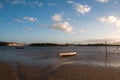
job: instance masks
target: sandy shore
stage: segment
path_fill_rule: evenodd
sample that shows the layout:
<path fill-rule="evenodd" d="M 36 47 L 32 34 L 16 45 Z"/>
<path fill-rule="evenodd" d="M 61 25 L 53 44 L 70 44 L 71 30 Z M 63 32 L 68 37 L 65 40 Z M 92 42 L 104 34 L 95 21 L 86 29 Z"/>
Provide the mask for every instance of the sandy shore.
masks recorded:
<path fill-rule="evenodd" d="M 39 66 L 27 66 L 23 64 L 17 64 L 16 68 L 15 66 L 14 68 L 13 64 L 6 63 L 0 62 L 0 80 L 120 80 L 120 68 L 105 67 L 99 66 L 82 65 L 70 65 L 72 64 L 63 65 L 58 68 L 54 70 L 49 69 L 52 67 L 48 67 L 44 68 L 46 67 L 43 68 Z"/>
<path fill-rule="evenodd" d="M 36 66 L 32 67 L 34 66 L 30 66 L 23 64 L 13 64 L 4 62 L 0 62 L 0 80 L 45 80 L 42 78 L 44 78 L 43 74 L 47 71 L 47 68 L 43 68 L 39 66 L 39 69 L 37 65 L 37 68 Z"/>
<path fill-rule="evenodd" d="M 60 67 L 56 70 L 51 73 L 47 79 L 48 80 L 120 80 L 120 68 L 105 67 L 99 66 L 82 65 L 64 65 Z"/>

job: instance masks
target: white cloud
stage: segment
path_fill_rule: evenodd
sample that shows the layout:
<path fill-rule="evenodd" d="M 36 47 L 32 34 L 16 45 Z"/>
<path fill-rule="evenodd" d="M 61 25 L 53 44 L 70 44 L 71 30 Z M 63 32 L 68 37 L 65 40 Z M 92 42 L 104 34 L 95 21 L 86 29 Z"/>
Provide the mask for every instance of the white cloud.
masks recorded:
<path fill-rule="evenodd" d="M 103 16 L 105 17 L 100 17 L 99 16 L 98 21 L 103 22 L 104 22 L 116 25 L 116 26 L 120 26 L 120 19 L 116 18 L 118 17 L 112 16 L 107 16 L 109 17 Z"/>
<path fill-rule="evenodd" d="M 97 0 L 98 2 L 105 3 L 109 1 L 110 0 Z"/>
<path fill-rule="evenodd" d="M 55 21 L 62 21 L 62 14 L 56 14 L 52 16 L 52 20 Z"/>
<path fill-rule="evenodd" d="M 13 0 L 12 3 L 13 5 L 20 4 L 24 4 L 25 5 L 26 4 L 25 0 Z"/>
<path fill-rule="evenodd" d="M 68 0 L 67 3 L 69 4 L 73 4 L 75 2 L 71 0 Z"/>
<path fill-rule="evenodd" d="M 33 1 L 35 2 L 28 2 L 28 6 L 29 5 L 32 7 L 39 7 L 43 6 L 43 3 L 38 1 Z"/>
<path fill-rule="evenodd" d="M 19 19 L 14 19 L 14 21 L 22 23 L 20 22 L 23 22 L 23 20 Z"/>
<path fill-rule="evenodd" d="M 91 11 L 91 7 L 87 5 L 83 5 L 79 3 L 76 3 L 75 5 L 74 3 L 75 9 L 78 13 L 82 13 L 83 14 L 87 13 Z"/>
<path fill-rule="evenodd" d="M 2 9 L 3 8 L 3 4 L 1 2 L 0 4 L 0 9 Z"/>
<path fill-rule="evenodd" d="M 31 6 L 32 7 L 39 7 L 43 6 L 43 3 L 39 1 L 30 1 L 28 2 L 24 0 L 14 0 L 10 2 L 12 3 L 10 4 L 14 5 L 18 5 L 18 4 Z"/>
<path fill-rule="evenodd" d="M 48 3 L 48 5 L 49 7 L 54 6 L 55 6 L 55 3 Z"/>
<path fill-rule="evenodd" d="M 89 31 L 82 29 L 80 29 L 80 30 L 81 33 L 85 33 Z"/>
<path fill-rule="evenodd" d="M 73 28 L 68 22 L 56 22 L 58 23 L 54 23 L 49 27 L 52 29 L 60 30 L 66 32 L 71 32 Z"/>
<path fill-rule="evenodd" d="M 22 18 L 25 20 L 27 20 L 31 22 L 36 22 L 37 20 L 37 18 L 31 17 L 26 17 L 28 16 Z"/>

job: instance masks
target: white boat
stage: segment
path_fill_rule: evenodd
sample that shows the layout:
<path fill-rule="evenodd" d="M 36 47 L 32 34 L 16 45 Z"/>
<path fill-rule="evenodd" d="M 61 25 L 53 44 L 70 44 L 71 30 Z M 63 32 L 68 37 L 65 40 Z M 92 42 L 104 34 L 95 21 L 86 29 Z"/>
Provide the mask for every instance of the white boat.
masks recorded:
<path fill-rule="evenodd" d="M 66 52 L 62 53 L 59 53 L 60 58 L 61 57 L 72 56 L 76 55 L 78 53 L 74 52 Z"/>

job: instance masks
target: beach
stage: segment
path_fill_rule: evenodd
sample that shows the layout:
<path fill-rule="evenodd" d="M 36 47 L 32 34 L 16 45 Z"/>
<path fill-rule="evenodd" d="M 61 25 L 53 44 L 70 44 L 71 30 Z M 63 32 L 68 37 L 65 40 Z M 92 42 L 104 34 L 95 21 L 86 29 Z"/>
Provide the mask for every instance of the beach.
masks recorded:
<path fill-rule="evenodd" d="M 18 64 L 14 63 L 11 63 L 13 64 L 6 62 L 0 62 L 0 80 L 42 80 L 40 79 L 45 80 L 42 78 L 44 78 L 43 74 L 46 72 L 47 68 L 44 68 L 39 66 L 39 69 L 38 66 L 30 66 L 23 64 L 16 63 Z"/>
<path fill-rule="evenodd" d="M 52 67 L 48 66 L 50 67 L 34 66 L 29 66 L 22 64 L 17 64 L 16 67 L 9 63 L 1 62 L 0 65 L 0 80 L 120 80 L 120 68 L 117 67 L 117 68 L 101 66 L 86 65 L 82 65 L 68 64 L 62 65 L 55 69 L 51 69 Z"/>
<path fill-rule="evenodd" d="M 120 80 L 120 68 L 105 67 L 101 66 L 84 65 L 64 65 L 60 67 L 51 73 L 47 79 L 48 80 Z"/>

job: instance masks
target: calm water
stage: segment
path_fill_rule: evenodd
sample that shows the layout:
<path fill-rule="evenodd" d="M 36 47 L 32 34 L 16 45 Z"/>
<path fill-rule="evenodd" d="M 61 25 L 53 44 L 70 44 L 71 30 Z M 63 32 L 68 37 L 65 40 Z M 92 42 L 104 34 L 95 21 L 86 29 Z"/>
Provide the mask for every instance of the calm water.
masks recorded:
<path fill-rule="evenodd" d="M 92 47 L 88 46 L 82 46 L 78 47 L 76 46 L 72 46 L 70 47 L 25 47 L 25 49 L 16 49 L 13 47 L 0 47 L 0 60 L 11 62 L 19 62 L 30 65 L 54 65 L 71 64 L 88 64 L 99 65 L 103 65 L 103 67 L 106 63 L 109 67 L 110 66 L 120 67 L 120 48 L 116 46 L 108 46 L 107 48 L 108 54 L 108 58 L 106 61 L 105 55 L 106 51 L 105 53 L 105 47 L 103 46 Z M 62 58 L 57 55 L 61 52 L 70 52 L 73 51 L 77 52 L 77 55 L 75 56 L 68 57 Z"/>

